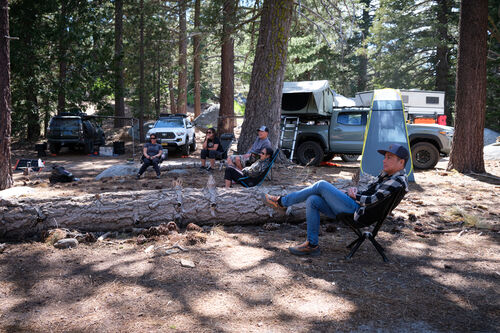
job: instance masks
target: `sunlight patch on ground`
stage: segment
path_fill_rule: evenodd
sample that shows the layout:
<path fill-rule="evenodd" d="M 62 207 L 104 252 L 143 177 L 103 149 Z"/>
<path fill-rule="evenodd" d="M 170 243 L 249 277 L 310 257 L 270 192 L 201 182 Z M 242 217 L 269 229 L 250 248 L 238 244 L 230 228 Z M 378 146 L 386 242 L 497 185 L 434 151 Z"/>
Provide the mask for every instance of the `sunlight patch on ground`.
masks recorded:
<path fill-rule="evenodd" d="M 94 264 L 93 268 L 96 272 L 103 271 L 108 271 L 115 274 L 119 275 L 123 277 L 139 277 L 143 276 L 146 272 L 150 272 L 154 267 L 153 263 L 144 260 L 136 259 L 131 259 L 128 257 L 123 257 L 121 258 L 115 258 L 112 260 L 107 260 L 103 262 Z"/>
<path fill-rule="evenodd" d="M 191 301 L 191 308 L 196 312 L 201 315 L 211 317 L 216 317 L 236 315 L 236 313 L 234 313 L 235 309 L 241 310 L 245 308 L 245 304 L 241 302 L 238 298 L 225 292 L 214 290 L 201 295 L 197 297 Z"/>
<path fill-rule="evenodd" d="M 314 288 L 302 288 L 304 289 L 293 290 L 293 289 L 275 299 L 274 303 L 280 306 L 284 311 L 290 315 L 305 319 L 329 317 L 327 319 L 334 319 L 338 320 L 347 318 L 352 313 L 357 310 L 357 307 L 351 302 L 343 298 L 331 294 L 327 292 L 319 291 Z"/>
<path fill-rule="evenodd" d="M 246 269 L 258 265 L 260 261 L 270 257 L 272 254 L 271 252 L 260 248 L 249 247 L 245 246 L 236 246 L 227 249 L 223 255 L 223 259 L 224 261 L 230 269 Z"/>

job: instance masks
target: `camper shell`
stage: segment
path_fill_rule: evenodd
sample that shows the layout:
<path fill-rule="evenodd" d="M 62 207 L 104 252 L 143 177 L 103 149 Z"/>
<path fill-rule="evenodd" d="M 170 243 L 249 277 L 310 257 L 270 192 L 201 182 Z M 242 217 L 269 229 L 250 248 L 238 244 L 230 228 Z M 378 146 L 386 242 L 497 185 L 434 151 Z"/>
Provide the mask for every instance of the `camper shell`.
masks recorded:
<path fill-rule="evenodd" d="M 406 120 L 411 123 L 434 123 L 445 124 L 446 120 L 446 116 L 444 114 L 445 92 L 441 91 L 432 91 L 412 89 L 408 90 L 403 89 L 399 89 L 403 101 Z M 373 98 L 373 90 L 356 93 L 354 100 L 356 106 L 371 107 L 371 103 Z"/>
<path fill-rule="evenodd" d="M 292 116 L 317 115 L 329 116 L 332 112 L 333 98 L 333 94 L 329 87 L 329 83 L 326 79 L 321 81 L 284 82 L 281 107 L 281 113 Z"/>

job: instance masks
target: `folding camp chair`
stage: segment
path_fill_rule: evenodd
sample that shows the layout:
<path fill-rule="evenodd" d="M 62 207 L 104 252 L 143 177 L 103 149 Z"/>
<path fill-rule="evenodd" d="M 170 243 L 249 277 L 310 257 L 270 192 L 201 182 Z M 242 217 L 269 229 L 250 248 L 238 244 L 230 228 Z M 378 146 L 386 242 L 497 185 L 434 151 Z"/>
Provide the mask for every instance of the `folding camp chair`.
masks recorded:
<path fill-rule="evenodd" d="M 240 178 L 236 181 L 245 187 L 250 188 L 248 187 L 260 186 L 264 181 L 268 175 L 271 170 L 274 163 L 276 159 L 279 154 L 280 149 L 277 149 L 271 158 L 271 162 L 270 163 L 263 173 L 258 177 L 253 178 L 249 177 L 248 176 Z"/>
<path fill-rule="evenodd" d="M 388 260 L 384 253 L 384 249 L 375 239 L 379 230 L 386 218 L 390 213 L 401 201 L 406 193 L 404 188 L 401 188 L 382 200 L 366 207 L 364 214 L 360 216 L 358 220 L 354 222 L 354 214 L 350 213 L 342 213 L 337 215 L 337 220 L 341 221 L 351 228 L 356 234 L 359 237 L 346 247 L 352 249 L 345 259 L 350 259 L 355 253 L 363 242 L 367 239 L 371 241 L 371 242 L 386 263 Z M 360 228 L 368 227 L 375 224 L 371 232 L 367 231 L 362 232 Z"/>
<path fill-rule="evenodd" d="M 220 139 L 221 145 L 223 149 L 223 151 L 220 157 L 216 158 L 216 160 L 221 160 L 219 170 L 222 169 L 223 165 L 225 165 L 226 159 L 227 159 L 229 150 L 235 138 L 234 134 L 230 133 L 223 133 L 225 134 L 221 134 Z"/>

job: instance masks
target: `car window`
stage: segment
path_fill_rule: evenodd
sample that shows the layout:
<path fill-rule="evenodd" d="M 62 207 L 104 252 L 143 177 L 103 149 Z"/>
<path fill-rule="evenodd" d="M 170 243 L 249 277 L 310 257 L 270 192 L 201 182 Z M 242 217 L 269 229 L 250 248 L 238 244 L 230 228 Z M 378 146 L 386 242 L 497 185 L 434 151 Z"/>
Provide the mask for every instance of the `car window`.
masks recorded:
<path fill-rule="evenodd" d="M 337 122 L 340 124 L 351 125 L 366 125 L 367 116 L 367 112 L 340 112 L 337 118 Z"/>
<path fill-rule="evenodd" d="M 54 129 L 55 128 L 64 128 L 69 130 L 78 129 L 79 129 L 80 123 L 80 119 L 72 118 L 53 118 L 50 123 L 50 128 Z"/>
<path fill-rule="evenodd" d="M 157 121 L 154 127 L 157 128 L 169 128 L 180 127 L 184 127 L 183 119 L 181 118 L 174 118 L 170 119 L 161 119 Z"/>

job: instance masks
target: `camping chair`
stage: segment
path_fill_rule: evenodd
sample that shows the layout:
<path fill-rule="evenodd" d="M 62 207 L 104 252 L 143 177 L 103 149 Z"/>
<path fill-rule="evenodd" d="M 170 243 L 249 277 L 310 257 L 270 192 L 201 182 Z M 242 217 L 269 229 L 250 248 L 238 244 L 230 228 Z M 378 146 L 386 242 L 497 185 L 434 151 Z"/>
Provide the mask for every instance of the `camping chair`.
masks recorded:
<path fill-rule="evenodd" d="M 274 163 L 276 159 L 279 154 L 280 149 L 277 149 L 271 158 L 271 161 L 269 165 L 265 170 L 259 177 L 252 178 L 247 176 L 240 178 L 236 181 L 245 187 L 250 188 L 248 187 L 260 186 L 264 181 L 268 175 L 271 170 Z"/>
<path fill-rule="evenodd" d="M 358 220 L 354 222 L 354 214 L 350 213 L 341 213 L 337 215 L 337 220 L 341 221 L 352 229 L 356 234 L 359 237 L 346 247 L 351 249 L 350 253 L 346 256 L 346 259 L 350 259 L 355 253 L 363 242 L 367 239 L 371 241 L 371 242 L 386 263 L 388 260 L 384 253 L 384 249 L 375 239 L 379 230 L 386 218 L 390 213 L 401 201 L 406 193 L 403 187 L 397 190 L 392 194 L 380 201 L 368 206 L 366 206 L 364 214 L 360 216 Z M 371 232 L 367 231 L 362 232 L 361 228 L 367 227 L 374 224 L 375 225 Z"/>
<path fill-rule="evenodd" d="M 230 133 L 223 133 L 225 134 L 221 134 L 220 139 L 221 145 L 223 149 L 223 151 L 220 157 L 216 158 L 216 160 L 221 160 L 219 170 L 222 169 L 223 165 L 225 165 L 226 160 L 228 156 L 228 152 L 233 142 L 234 138 L 234 134 Z"/>

